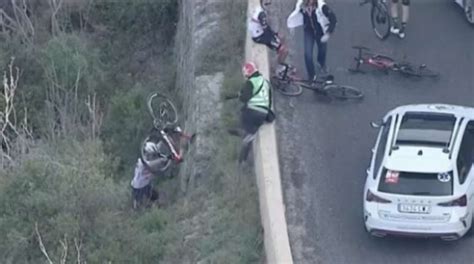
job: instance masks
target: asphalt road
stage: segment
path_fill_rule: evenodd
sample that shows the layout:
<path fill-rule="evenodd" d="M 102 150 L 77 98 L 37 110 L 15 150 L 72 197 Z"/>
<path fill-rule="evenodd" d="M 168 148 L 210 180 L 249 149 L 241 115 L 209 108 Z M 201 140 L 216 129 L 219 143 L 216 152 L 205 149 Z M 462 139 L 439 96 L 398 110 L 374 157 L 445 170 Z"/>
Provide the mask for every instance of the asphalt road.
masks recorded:
<path fill-rule="evenodd" d="M 328 66 L 338 82 L 352 85 L 361 88 L 365 94 L 364 102 L 352 104 L 333 103 L 322 100 L 309 91 L 296 99 L 276 95 L 276 105 L 278 117 L 277 128 L 282 177 L 291 245 L 295 263 L 385 263 L 474 263 L 474 237 L 469 237 L 456 242 L 447 243 L 438 240 L 390 238 L 380 239 L 369 237 L 363 228 L 362 193 L 371 149 L 375 141 L 376 131 L 369 127 L 369 122 L 378 120 L 389 110 L 400 105 L 414 103 L 447 103 L 474 106 L 474 27 L 469 26 L 464 19 L 461 8 L 455 5 L 453 0 L 413 0 L 406 39 L 401 40 L 393 36 L 383 42 L 377 39 L 371 30 L 369 18 L 369 6 L 359 7 L 356 0 L 328 0 L 338 17 L 337 30 L 329 43 Z M 355 53 L 350 46 L 361 44 L 396 58 L 406 58 L 413 62 L 425 63 L 441 72 L 441 78 L 437 81 L 426 80 L 418 81 L 407 79 L 393 73 L 388 75 L 373 73 L 362 75 L 352 75 L 346 71 Z M 285 18 L 293 9 L 295 0 L 274 0 L 271 12 L 275 23 L 280 25 L 283 31 Z M 290 60 L 304 73 L 302 31 L 298 30 L 290 40 L 292 52 Z"/>

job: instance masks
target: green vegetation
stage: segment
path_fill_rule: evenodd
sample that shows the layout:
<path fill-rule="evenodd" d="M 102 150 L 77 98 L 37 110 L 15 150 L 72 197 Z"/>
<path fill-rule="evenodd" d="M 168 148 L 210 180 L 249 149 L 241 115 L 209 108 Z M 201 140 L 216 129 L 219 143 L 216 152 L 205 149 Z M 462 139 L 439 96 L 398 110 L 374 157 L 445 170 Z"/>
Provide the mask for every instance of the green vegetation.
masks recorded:
<path fill-rule="evenodd" d="M 6 84 L 0 97 L 0 142 L 2 147 L 0 165 L 0 263 L 155 263 L 162 259 L 169 234 L 165 228 L 170 218 L 165 211 L 155 208 L 140 214 L 131 212 L 129 183 L 137 151 L 132 151 L 137 148 L 149 122 L 144 106 L 146 95 L 155 89 L 170 90 L 174 85 L 174 67 L 172 59 L 172 46 L 178 7 L 176 1 L 37 1 L 29 7 L 30 16 L 17 7 L 17 16 L 5 9 L 5 13 L 11 20 L 0 34 L 0 67 L 5 73 Z M 150 66 L 157 61 L 167 61 L 157 74 Z"/>
<path fill-rule="evenodd" d="M 206 263 L 257 263 L 261 260 L 262 244 L 256 185 L 251 167 L 238 168 L 236 162 L 240 140 L 225 134 L 225 127 L 237 125 L 238 102 L 223 102 L 223 117 L 215 134 L 216 154 L 210 162 L 212 169 L 201 185 L 161 208 L 154 207 L 139 213 L 131 211 L 129 184 L 139 145 L 150 121 L 144 106 L 146 96 L 157 89 L 173 94 L 176 67 L 172 52 L 178 12 L 177 0 L 80 1 L 31 1 L 28 16 L 23 10 L 15 16 L 6 9 L 5 14 L 12 19 L 0 34 L 0 69 L 4 70 L 7 83 L 0 97 L 0 155 L 0 263 L 192 263 L 200 260 Z M 225 79 L 222 93 L 237 92 L 241 84 L 240 68 L 244 46 L 246 1 L 229 1 L 221 6 L 225 13 L 216 38 L 211 40 L 214 49 L 205 53 L 196 67 L 200 73 L 224 71 Z M 176 189 L 176 180 L 166 180 L 159 185 L 164 189 Z"/>
<path fill-rule="evenodd" d="M 226 132 L 226 128 L 239 126 L 239 117 L 241 104 L 238 100 L 226 101 L 222 99 L 222 118 L 218 124 L 218 128 L 210 133 L 214 141 L 214 154 L 210 161 L 210 174 L 203 177 L 201 185 L 196 189 L 187 194 L 187 198 L 175 205 L 176 212 L 173 216 L 174 224 L 170 225 L 178 239 L 173 240 L 170 244 L 173 249 L 165 253 L 165 262 L 174 264 L 178 260 L 187 263 L 193 263 L 199 261 L 206 263 L 261 263 L 263 248 L 263 240 L 259 214 L 258 197 L 255 178 L 251 164 L 247 163 L 242 167 L 238 166 L 237 161 L 240 145 L 240 139 L 230 135 Z M 222 1 L 220 8 L 223 12 L 218 31 L 202 46 L 214 48 L 200 54 L 199 63 L 196 67 L 198 74 L 212 74 L 220 71 L 224 72 L 224 78 L 221 95 L 238 93 L 243 83 L 241 72 L 241 65 L 244 54 L 245 40 L 246 1 Z"/>

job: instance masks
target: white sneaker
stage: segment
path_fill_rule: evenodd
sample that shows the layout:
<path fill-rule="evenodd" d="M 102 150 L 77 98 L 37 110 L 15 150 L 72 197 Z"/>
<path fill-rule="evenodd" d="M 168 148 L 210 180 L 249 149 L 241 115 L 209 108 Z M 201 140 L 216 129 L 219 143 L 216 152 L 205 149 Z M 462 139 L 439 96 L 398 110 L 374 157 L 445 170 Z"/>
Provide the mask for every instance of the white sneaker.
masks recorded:
<path fill-rule="evenodd" d="M 391 26 L 390 31 L 392 34 L 399 34 L 400 30 L 400 29 L 394 26 Z"/>
<path fill-rule="evenodd" d="M 405 36 L 405 29 L 403 26 L 399 31 L 398 35 L 402 40 Z"/>

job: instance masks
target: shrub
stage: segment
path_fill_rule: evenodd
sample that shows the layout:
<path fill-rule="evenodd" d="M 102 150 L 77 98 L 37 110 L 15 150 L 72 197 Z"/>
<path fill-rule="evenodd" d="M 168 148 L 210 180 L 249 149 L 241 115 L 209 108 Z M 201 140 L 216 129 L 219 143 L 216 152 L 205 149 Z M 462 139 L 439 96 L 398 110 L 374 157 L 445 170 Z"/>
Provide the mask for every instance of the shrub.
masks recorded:
<path fill-rule="evenodd" d="M 115 163 L 118 164 L 117 171 L 126 172 L 131 171 L 126 168 L 132 168 L 139 154 L 139 148 L 145 136 L 148 129 L 150 129 L 151 119 L 146 110 L 146 98 L 147 94 L 143 86 L 137 85 L 125 93 L 117 95 L 111 98 L 110 107 L 104 123 L 104 128 L 102 136 L 105 142 L 105 148 L 108 153 L 113 153 L 115 159 Z"/>
<path fill-rule="evenodd" d="M 81 247 L 80 251 L 82 260 L 92 263 L 102 263 L 108 260 L 114 263 L 152 263 L 162 255 L 162 245 L 159 235 L 166 222 L 166 218 L 160 210 L 154 209 L 142 215 L 131 214 L 127 209 L 129 193 L 123 182 L 117 183 L 111 180 L 108 159 L 103 153 L 100 142 L 78 142 L 70 140 L 61 142 L 56 147 L 44 146 L 34 148 L 31 153 L 24 157 L 20 166 L 14 171 L 2 172 L 0 176 L 0 231 L 2 235 L 0 242 L 0 259 L 7 262 L 20 263 L 41 263 L 46 259 L 40 250 L 40 237 L 48 254 L 54 262 L 59 262 L 60 257 L 66 252 L 64 245 L 68 246 L 67 253 L 71 261 L 75 261 L 77 252 L 76 245 Z"/>

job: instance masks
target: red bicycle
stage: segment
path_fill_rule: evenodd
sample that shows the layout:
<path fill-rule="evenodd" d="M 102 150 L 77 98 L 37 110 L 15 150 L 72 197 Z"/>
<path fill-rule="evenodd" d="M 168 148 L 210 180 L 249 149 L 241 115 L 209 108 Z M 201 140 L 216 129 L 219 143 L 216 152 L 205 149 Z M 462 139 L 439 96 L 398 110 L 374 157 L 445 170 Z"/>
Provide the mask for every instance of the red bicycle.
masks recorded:
<path fill-rule="evenodd" d="M 428 68 L 427 64 L 415 65 L 408 62 L 398 62 L 394 59 L 388 56 L 374 53 L 370 52 L 369 48 L 361 46 L 354 46 L 351 48 L 358 50 L 358 54 L 357 57 L 354 57 L 355 63 L 354 67 L 349 69 L 350 72 L 359 73 L 365 73 L 365 71 L 361 69 L 361 65 L 367 65 L 378 70 L 388 74 L 389 71 L 393 71 L 398 72 L 407 77 L 426 77 L 435 78 L 439 77 L 439 73 Z"/>

